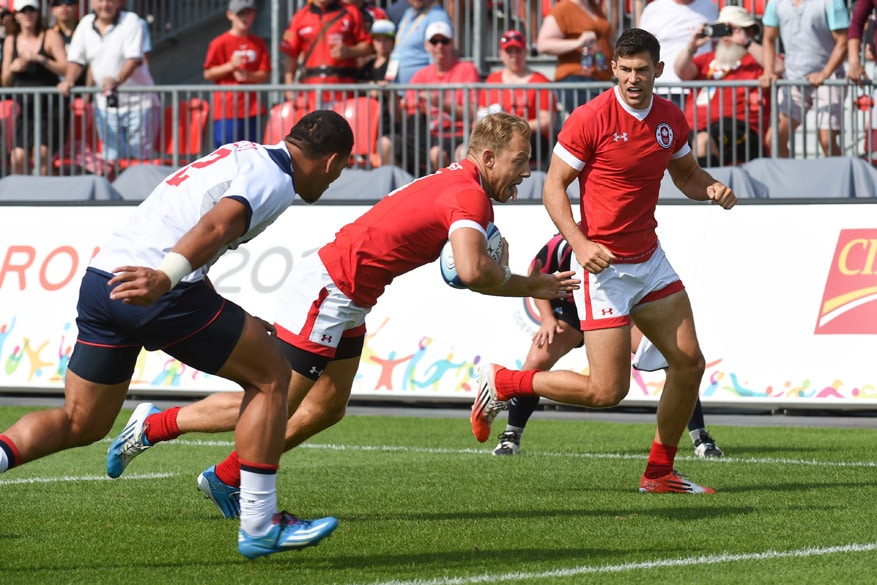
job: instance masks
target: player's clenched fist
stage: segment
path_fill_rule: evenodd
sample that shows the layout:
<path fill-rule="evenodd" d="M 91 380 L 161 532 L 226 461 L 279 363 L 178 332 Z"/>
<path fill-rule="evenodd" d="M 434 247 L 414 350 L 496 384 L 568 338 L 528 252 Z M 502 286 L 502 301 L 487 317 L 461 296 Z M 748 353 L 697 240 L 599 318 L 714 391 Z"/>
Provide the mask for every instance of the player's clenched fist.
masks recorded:
<path fill-rule="evenodd" d="M 717 182 L 707 187 L 706 192 L 709 199 L 717 204 L 721 205 L 725 209 L 731 209 L 736 203 L 737 199 L 735 194 L 729 187 L 719 182 Z"/>

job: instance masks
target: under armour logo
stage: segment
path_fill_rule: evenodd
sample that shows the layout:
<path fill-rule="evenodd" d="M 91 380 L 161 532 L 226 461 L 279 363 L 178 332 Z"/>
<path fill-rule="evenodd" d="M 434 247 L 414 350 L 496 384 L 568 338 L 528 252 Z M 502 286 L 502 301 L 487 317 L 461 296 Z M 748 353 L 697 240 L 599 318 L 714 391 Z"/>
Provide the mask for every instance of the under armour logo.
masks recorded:
<path fill-rule="evenodd" d="M 605 316 L 606 315 L 612 315 L 613 313 L 613 309 L 611 308 L 607 309 L 603 309 L 601 310 L 601 314 Z"/>
<path fill-rule="evenodd" d="M 614 141 L 617 142 L 620 140 L 622 140 L 626 142 L 628 141 L 628 137 L 627 132 L 625 132 L 621 134 L 615 133 L 613 135 Z"/>
<path fill-rule="evenodd" d="M 310 374 L 315 375 L 318 377 L 322 375 L 323 371 L 314 366 L 313 365 L 309 371 Z"/>
<path fill-rule="evenodd" d="M 332 336 L 327 334 L 322 334 L 321 337 L 321 342 L 330 343 L 332 342 Z"/>

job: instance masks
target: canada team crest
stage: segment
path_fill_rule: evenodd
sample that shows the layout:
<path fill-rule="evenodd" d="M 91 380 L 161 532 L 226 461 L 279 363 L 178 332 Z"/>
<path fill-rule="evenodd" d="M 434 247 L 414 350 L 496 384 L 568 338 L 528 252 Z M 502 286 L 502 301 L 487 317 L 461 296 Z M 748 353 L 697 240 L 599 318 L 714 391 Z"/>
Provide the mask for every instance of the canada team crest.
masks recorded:
<path fill-rule="evenodd" d="M 658 143 L 662 148 L 667 149 L 671 147 L 673 143 L 674 134 L 672 129 L 668 123 L 660 123 L 656 130 L 656 139 Z"/>

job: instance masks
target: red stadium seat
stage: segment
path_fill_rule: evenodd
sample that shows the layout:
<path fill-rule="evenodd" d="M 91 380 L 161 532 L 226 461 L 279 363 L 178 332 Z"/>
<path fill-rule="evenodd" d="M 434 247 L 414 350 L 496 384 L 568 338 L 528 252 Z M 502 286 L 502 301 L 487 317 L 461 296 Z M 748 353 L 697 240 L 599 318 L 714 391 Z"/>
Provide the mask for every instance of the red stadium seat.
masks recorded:
<path fill-rule="evenodd" d="M 173 123 L 173 105 L 165 108 L 164 123 L 164 142 L 162 152 L 164 159 L 154 161 L 159 164 L 172 165 L 173 161 L 172 157 L 175 151 L 180 155 L 180 164 L 186 164 L 202 155 L 203 137 L 209 118 L 209 105 L 207 101 L 199 98 L 192 98 L 185 101 L 181 101 L 178 106 L 178 116 L 179 124 L 174 128 Z"/>
<path fill-rule="evenodd" d="M 265 130 L 264 144 L 274 144 L 283 140 L 293 125 L 299 121 L 309 110 L 305 101 L 287 101 L 276 105 L 271 108 Z"/>
<path fill-rule="evenodd" d="M 370 97 L 360 96 L 362 97 L 351 98 L 335 105 L 334 110 L 347 119 L 351 126 L 354 136 L 354 146 L 351 158 L 351 166 L 356 166 L 372 168 L 380 166 L 381 162 L 377 150 L 377 144 L 380 127 L 380 121 L 382 113 L 380 101 Z"/>

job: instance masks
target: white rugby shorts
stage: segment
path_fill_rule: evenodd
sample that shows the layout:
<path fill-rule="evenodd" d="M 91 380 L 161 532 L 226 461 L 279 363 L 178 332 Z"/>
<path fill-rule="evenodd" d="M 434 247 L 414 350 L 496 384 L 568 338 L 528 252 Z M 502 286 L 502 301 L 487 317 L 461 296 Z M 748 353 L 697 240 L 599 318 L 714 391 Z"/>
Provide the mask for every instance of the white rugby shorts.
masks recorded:
<path fill-rule="evenodd" d="M 302 350 L 333 358 L 342 337 L 361 336 L 365 334 L 365 318 L 371 309 L 358 306 L 337 287 L 330 277 L 318 253 L 314 252 L 296 264 L 279 291 L 275 323 L 278 338 Z"/>
<path fill-rule="evenodd" d="M 639 304 L 656 300 L 684 289 L 684 286 L 665 256 L 660 244 L 648 260 L 640 263 L 614 263 L 598 274 L 590 274 L 580 265 L 574 255 L 571 263 L 582 283 L 579 289 L 573 291 L 573 297 L 580 319 L 581 331 L 604 329 L 629 325 L 631 321 L 630 314 L 632 308 Z"/>

